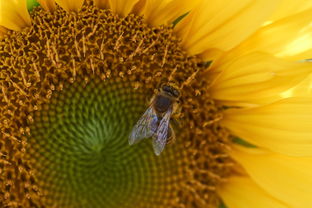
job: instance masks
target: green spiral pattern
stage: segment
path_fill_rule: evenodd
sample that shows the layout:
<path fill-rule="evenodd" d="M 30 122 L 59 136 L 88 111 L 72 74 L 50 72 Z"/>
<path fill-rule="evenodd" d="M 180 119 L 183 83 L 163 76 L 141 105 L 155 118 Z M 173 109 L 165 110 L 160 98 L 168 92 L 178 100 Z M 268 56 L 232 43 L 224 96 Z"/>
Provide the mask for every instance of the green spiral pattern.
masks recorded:
<path fill-rule="evenodd" d="M 134 146 L 128 146 L 128 137 L 133 126 L 145 110 L 149 97 L 145 91 L 131 89 L 129 82 L 105 81 L 95 79 L 86 85 L 81 81 L 77 81 L 73 84 L 66 83 L 63 90 L 54 93 L 49 103 L 44 105 L 41 110 L 34 112 L 34 122 L 31 126 L 31 135 L 28 140 L 28 154 L 36 172 L 38 183 L 44 195 L 43 199 L 45 205 L 66 208 L 149 208 L 170 207 L 170 203 L 175 200 L 177 188 L 183 179 L 183 161 L 185 157 L 182 145 L 178 140 L 174 145 L 168 145 L 160 156 L 154 156 L 150 138 Z"/>

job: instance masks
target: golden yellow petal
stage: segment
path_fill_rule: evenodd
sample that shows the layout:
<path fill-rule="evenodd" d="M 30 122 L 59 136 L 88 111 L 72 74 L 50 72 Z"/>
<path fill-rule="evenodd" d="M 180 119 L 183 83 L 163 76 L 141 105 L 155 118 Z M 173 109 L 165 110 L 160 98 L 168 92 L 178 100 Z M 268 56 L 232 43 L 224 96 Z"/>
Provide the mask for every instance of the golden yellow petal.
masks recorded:
<path fill-rule="evenodd" d="M 230 0 L 215 0 L 211 1 L 203 1 L 193 10 L 190 13 L 182 22 L 177 25 L 176 29 L 183 41 L 182 43 L 191 55 L 199 54 L 210 48 L 216 48 L 222 50 L 228 50 L 236 46 L 259 28 L 267 19 L 272 13 L 276 7 L 278 1 L 262 0 L 257 1 L 247 0 L 234 1 Z"/>
<path fill-rule="evenodd" d="M 149 23 L 153 25 L 159 25 L 164 24 L 168 25 L 172 24 L 174 20 L 192 10 L 195 6 L 199 4 L 200 0 L 191 0 L 193 1 L 185 0 L 147 0 L 145 6 L 139 14 L 143 15 L 145 20 Z"/>
<path fill-rule="evenodd" d="M 105 9 L 109 8 L 109 0 L 94 0 L 95 4 L 98 8 Z"/>
<path fill-rule="evenodd" d="M 262 189 L 249 178 L 245 177 L 233 177 L 226 181 L 226 182 L 218 191 L 219 194 L 228 208 L 290 208 L 284 204 L 273 197 Z"/>
<path fill-rule="evenodd" d="M 51 12 L 55 10 L 56 8 L 55 0 L 37 0 L 44 9 L 48 11 L 52 11 Z"/>
<path fill-rule="evenodd" d="M 281 19 L 295 14 L 308 9 L 312 7 L 312 1 L 310 0 L 282 0 L 278 8 L 274 13 L 271 18 L 271 21 L 275 21 Z"/>
<path fill-rule="evenodd" d="M 203 51 L 200 55 L 201 58 L 205 61 L 217 60 L 219 58 L 224 54 L 224 51 L 214 48 L 215 49 L 210 49 Z"/>
<path fill-rule="evenodd" d="M 265 26 L 258 31 L 250 37 L 238 47 L 232 51 L 236 54 L 248 53 L 252 51 L 261 51 L 276 55 L 282 57 L 287 57 L 294 60 L 300 60 L 310 58 L 312 57 L 312 14 L 312 8 L 295 15 L 282 19 L 281 20 Z"/>
<path fill-rule="evenodd" d="M 272 196 L 288 205 L 288 207 L 299 208 L 312 207 L 312 157 L 292 157 L 270 152 L 261 151 L 254 149 L 247 149 L 243 147 L 233 150 L 232 155 L 244 168 L 253 180 L 263 189 Z"/>
<path fill-rule="evenodd" d="M 312 75 L 310 75 L 300 83 L 294 87 L 287 91 L 282 93 L 281 97 L 285 98 L 290 97 L 312 97 Z M 312 64 L 311 62 L 311 66 L 312 68 Z"/>
<path fill-rule="evenodd" d="M 84 0 L 55 0 L 55 2 L 59 5 L 65 10 L 68 12 L 74 11 L 72 12 L 78 12 L 81 8 L 84 2 Z"/>
<path fill-rule="evenodd" d="M 19 31 L 23 28 L 27 27 L 31 25 L 31 20 L 29 14 L 27 10 L 27 4 L 26 0 L 0 0 L 0 26 L 6 27 L 6 28 L 14 30 Z"/>
<path fill-rule="evenodd" d="M 6 33 L 7 31 L 8 30 L 4 27 L 0 26 L 0 36 Z"/>
<path fill-rule="evenodd" d="M 274 152 L 277 152 L 288 155 L 303 156 L 312 156 L 312 98 L 287 98 L 271 104 L 255 108 L 237 109 L 232 109 L 224 111 L 224 118 L 221 122 L 225 126 L 235 135 L 255 145 L 269 149 Z"/>
<path fill-rule="evenodd" d="M 222 102 L 231 103 L 244 103 L 261 104 L 273 102 L 277 99 L 280 99 L 279 94 L 296 85 L 299 83 L 312 72 L 312 66 L 308 63 L 301 63 L 283 60 L 264 53 L 251 53 L 241 57 L 237 57 L 230 59 L 227 58 L 218 60 L 216 64 L 212 66 L 211 71 L 214 71 L 215 67 L 220 73 L 215 79 L 210 88 L 210 92 L 213 98 Z"/>
<path fill-rule="evenodd" d="M 110 9 L 114 12 L 120 15 L 125 16 L 130 13 L 136 4 L 140 0 L 108 0 L 109 2 Z"/>

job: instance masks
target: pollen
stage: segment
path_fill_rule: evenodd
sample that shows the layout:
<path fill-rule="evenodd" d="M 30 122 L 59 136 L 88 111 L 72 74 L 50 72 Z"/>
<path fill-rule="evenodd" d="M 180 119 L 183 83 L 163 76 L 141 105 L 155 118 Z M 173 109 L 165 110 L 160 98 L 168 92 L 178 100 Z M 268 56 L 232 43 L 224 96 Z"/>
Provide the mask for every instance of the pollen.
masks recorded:
<path fill-rule="evenodd" d="M 145 23 L 143 17 L 131 14 L 125 17 L 120 17 L 108 10 L 98 9 L 89 0 L 78 13 L 67 13 L 59 7 L 51 14 L 40 7 L 35 8 L 31 14 L 32 26 L 20 32 L 9 32 L 0 42 L 0 126 L 1 130 L 0 153 L 0 207 L 108 207 L 112 208 L 153 207 L 185 208 L 216 207 L 219 201 L 215 188 L 232 173 L 235 165 L 227 153 L 230 134 L 217 123 L 222 117 L 222 108 L 205 92 L 210 81 L 206 75 L 207 65 L 198 57 L 188 55 L 180 45 L 180 40 L 175 36 L 171 26 L 151 26 Z M 163 83 L 172 83 L 179 88 L 181 95 L 178 111 L 172 116 L 172 122 L 176 135 L 176 141 L 168 145 L 160 157 L 154 156 L 149 139 L 133 147 L 128 145 L 128 136 L 134 124 L 144 111 L 155 92 Z"/>

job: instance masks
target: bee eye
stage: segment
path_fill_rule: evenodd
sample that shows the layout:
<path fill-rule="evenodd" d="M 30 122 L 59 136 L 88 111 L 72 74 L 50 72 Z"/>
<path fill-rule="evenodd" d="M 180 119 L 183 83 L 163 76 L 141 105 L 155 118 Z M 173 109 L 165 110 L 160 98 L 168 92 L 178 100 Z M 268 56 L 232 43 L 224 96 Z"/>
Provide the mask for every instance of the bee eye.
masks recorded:
<path fill-rule="evenodd" d="M 168 91 L 166 92 L 170 91 L 170 87 L 166 85 L 165 84 L 162 88 L 163 91 Z"/>

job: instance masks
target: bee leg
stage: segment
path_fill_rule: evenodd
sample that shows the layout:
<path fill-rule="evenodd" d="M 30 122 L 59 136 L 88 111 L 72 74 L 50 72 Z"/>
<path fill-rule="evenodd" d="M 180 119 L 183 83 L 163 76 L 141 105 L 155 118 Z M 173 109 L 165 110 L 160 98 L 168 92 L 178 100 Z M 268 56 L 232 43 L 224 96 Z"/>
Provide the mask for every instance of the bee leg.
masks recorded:
<path fill-rule="evenodd" d="M 169 125 L 168 134 L 167 144 L 171 144 L 175 142 L 176 139 L 174 130 L 171 125 Z"/>

